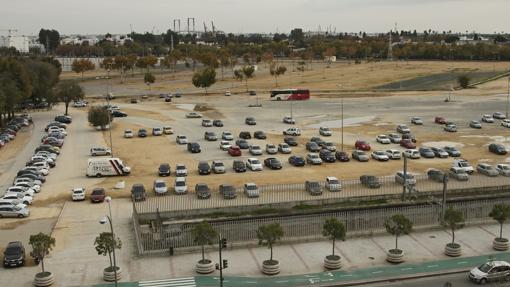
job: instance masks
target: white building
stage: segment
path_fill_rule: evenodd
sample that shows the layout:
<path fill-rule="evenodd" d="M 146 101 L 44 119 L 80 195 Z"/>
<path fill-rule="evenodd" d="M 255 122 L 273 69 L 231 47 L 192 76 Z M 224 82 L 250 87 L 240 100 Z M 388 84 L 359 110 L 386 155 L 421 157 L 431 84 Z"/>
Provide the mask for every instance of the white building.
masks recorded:
<path fill-rule="evenodd" d="M 22 53 L 28 53 L 29 51 L 29 41 L 28 37 L 24 36 L 14 36 L 10 35 L 12 36 L 0 36 L 0 47 L 13 47 L 17 50 Z"/>

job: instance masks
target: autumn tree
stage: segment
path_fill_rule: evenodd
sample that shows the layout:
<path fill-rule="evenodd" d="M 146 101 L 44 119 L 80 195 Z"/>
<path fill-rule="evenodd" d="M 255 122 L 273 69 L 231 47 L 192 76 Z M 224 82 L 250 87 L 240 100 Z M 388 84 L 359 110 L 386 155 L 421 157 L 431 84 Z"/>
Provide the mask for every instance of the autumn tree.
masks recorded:
<path fill-rule="evenodd" d="M 93 62 L 88 59 L 75 59 L 72 63 L 72 71 L 73 71 L 79 74 L 80 73 L 81 73 L 81 77 L 83 80 L 84 73 L 88 71 L 91 71 L 95 69 L 95 66 Z"/>
<path fill-rule="evenodd" d="M 61 81 L 57 86 L 56 93 L 58 101 L 59 100 L 65 103 L 65 115 L 68 115 L 68 108 L 71 101 L 77 101 L 84 98 L 84 94 L 83 90 L 76 80 L 67 80 L 65 81 Z"/>
<path fill-rule="evenodd" d="M 278 65 L 276 62 L 272 62 L 270 66 L 270 74 L 275 77 L 275 86 L 278 87 L 278 82 L 277 80 L 279 76 L 285 74 L 285 73 L 287 70 L 287 68 L 286 67 L 282 65 Z"/>

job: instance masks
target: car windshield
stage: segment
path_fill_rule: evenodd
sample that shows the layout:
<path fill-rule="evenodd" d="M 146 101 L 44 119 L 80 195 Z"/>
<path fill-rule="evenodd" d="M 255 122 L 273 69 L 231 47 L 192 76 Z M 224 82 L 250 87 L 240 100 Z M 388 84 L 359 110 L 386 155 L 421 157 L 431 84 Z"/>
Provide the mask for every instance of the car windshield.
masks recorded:
<path fill-rule="evenodd" d="M 329 180 L 329 184 L 339 184 L 339 181 L 337 180 Z"/>
<path fill-rule="evenodd" d="M 499 167 L 501 168 L 499 169 L 506 170 L 510 170 L 510 166 L 507 166 L 503 165 Z"/>
<path fill-rule="evenodd" d="M 288 145 L 286 144 L 282 144 L 281 147 L 284 148 L 288 148 Z"/>
<path fill-rule="evenodd" d="M 159 188 L 160 187 L 164 187 L 167 185 L 163 182 L 158 182 L 154 185 Z"/>
<path fill-rule="evenodd" d="M 176 167 L 177 170 L 183 170 L 187 168 L 184 166 L 179 166 L 181 165 L 177 166 Z"/>
<path fill-rule="evenodd" d="M 81 190 L 74 190 L 73 193 L 76 194 L 80 194 L 84 192 Z"/>
<path fill-rule="evenodd" d="M 20 253 L 20 249 L 17 247 L 10 247 L 8 248 L 4 251 L 5 255 L 16 255 Z"/>
<path fill-rule="evenodd" d="M 375 154 L 378 155 L 385 155 L 385 152 L 380 151 L 376 151 Z"/>
<path fill-rule="evenodd" d="M 314 154 L 312 154 L 311 153 L 310 158 L 318 158 L 318 155 Z"/>
<path fill-rule="evenodd" d="M 175 186 L 186 186 L 186 183 L 183 181 L 176 181 Z"/>
<path fill-rule="evenodd" d="M 267 148 L 275 148 L 275 146 L 273 145 L 267 145 Z"/>
<path fill-rule="evenodd" d="M 251 163 L 254 164 L 260 164 L 260 161 L 258 160 L 252 160 Z"/>
<path fill-rule="evenodd" d="M 459 165 L 462 167 L 469 167 L 469 163 L 465 162 L 459 162 Z"/>
<path fill-rule="evenodd" d="M 256 190 L 257 188 L 257 186 L 255 185 L 246 185 L 246 189 L 249 190 Z"/>
<path fill-rule="evenodd" d="M 225 165 L 221 162 L 217 162 L 213 164 L 215 165 L 213 166 L 220 167 Z"/>
<path fill-rule="evenodd" d="M 493 266 L 489 264 L 485 263 L 486 264 L 481 265 L 478 269 L 484 273 L 488 273 L 492 268 Z"/>
<path fill-rule="evenodd" d="M 325 145 L 328 146 L 332 146 L 335 145 L 331 142 L 326 142 Z"/>

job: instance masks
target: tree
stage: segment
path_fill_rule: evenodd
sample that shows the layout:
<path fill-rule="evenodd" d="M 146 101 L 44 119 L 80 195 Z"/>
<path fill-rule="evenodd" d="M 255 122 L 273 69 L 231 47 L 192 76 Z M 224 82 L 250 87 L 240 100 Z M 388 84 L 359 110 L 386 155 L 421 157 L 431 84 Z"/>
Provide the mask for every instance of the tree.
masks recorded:
<path fill-rule="evenodd" d="M 84 95 L 84 93 L 80 85 L 74 80 L 67 80 L 59 83 L 57 87 L 57 99 L 65 103 L 65 115 L 68 115 L 68 111 L 69 103 L 72 101 L 76 101 L 82 99 Z"/>
<path fill-rule="evenodd" d="M 410 219 L 401 214 L 396 214 L 386 220 L 384 224 L 385 226 L 386 231 L 390 234 L 395 236 L 395 250 L 398 250 L 398 237 L 401 235 L 405 234 L 409 234 L 412 230 L 413 223 L 412 223 Z"/>
<path fill-rule="evenodd" d="M 470 78 L 466 75 L 460 75 L 457 80 L 460 86 L 464 89 L 468 88 L 470 83 Z"/>
<path fill-rule="evenodd" d="M 259 226 L 258 230 L 256 231 L 258 240 L 258 244 L 262 246 L 267 246 L 270 250 L 270 261 L 273 261 L 273 245 L 283 237 L 284 233 L 282 228 L 279 223 L 271 223 L 273 224 L 263 225 Z"/>
<path fill-rule="evenodd" d="M 325 222 L 323 226 L 323 230 L 322 232 L 323 236 L 328 237 L 333 242 L 332 247 L 332 255 L 335 256 L 335 242 L 336 240 L 340 240 L 345 241 L 346 237 L 346 229 L 343 223 L 337 219 L 335 218 L 330 218 L 325 220 Z"/>
<path fill-rule="evenodd" d="M 216 73 L 214 69 L 209 67 L 198 71 L 193 74 L 192 81 L 193 85 L 198 88 L 204 88 L 205 90 L 205 95 L 207 95 L 207 88 L 213 85 L 216 81 Z"/>
<path fill-rule="evenodd" d="M 46 29 L 41 29 L 39 32 L 38 36 L 38 40 L 40 44 L 42 44 L 45 48 L 47 52 L 51 52 L 55 50 L 59 44 L 60 39 L 60 35 L 58 31 L 54 30 Z"/>
<path fill-rule="evenodd" d="M 489 214 L 490 217 L 497 221 L 500 225 L 500 233 L 499 238 L 503 238 L 502 234 L 503 232 L 503 225 L 510 216 L 510 205 L 506 204 L 496 204 L 493 208 Z"/>
<path fill-rule="evenodd" d="M 94 243 L 95 249 L 99 255 L 107 256 L 108 254 L 110 265 L 110 267 L 114 267 L 113 266 L 112 256 L 113 248 L 117 249 L 121 249 L 122 245 L 121 239 L 117 237 L 114 241 L 112 232 L 101 232 L 95 239 Z"/>
<path fill-rule="evenodd" d="M 55 245 L 55 238 L 54 238 L 47 234 L 39 233 L 35 235 L 31 235 L 29 239 L 29 243 L 32 247 L 31 255 L 37 260 L 41 262 L 42 268 L 42 272 L 45 272 L 44 265 L 44 260 L 45 256 L 49 254 L 49 253 Z"/>
<path fill-rule="evenodd" d="M 156 78 L 155 77 L 152 73 L 148 72 L 144 74 L 144 82 L 149 88 L 149 94 L 151 90 L 151 85 L 155 82 Z"/>
<path fill-rule="evenodd" d="M 304 47 L 304 34 L 302 29 L 300 28 L 296 28 L 290 31 L 289 40 L 291 40 L 294 45 L 298 48 Z"/>
<path fill-rule="evenodd" d="M 81 77 L 83 80 L 84 72 L 90 71 L 95 69 L 95 65 L 88 59 L 75 59 L 72 64 L 72 71 L 76 72 L 77 73 L 81 73 Z"/>
<path fill-rule="evenodd" d="M 277 78 L 285 73 L 287 69 L 285 66 L 280 65 L 276 64 L 278 63 L 272 62 L 270 68 L 270 74 L 275 77 L 275 86 L 278 87 L 278 85 Z"/>
<path fill-rule="evenodd" d="M 218 55 L 218 59 L 220 64 L 221 70 L 221 80 L 225 79 L 224 78 L 224 69 L 229 66 L 231 65 L 231 55 L 229 51 L 227 49 L 223 48 L 219 50 Z"/>
<path fill-rule="evenodd" d="M 128 58 L 125 56 L 118 55 L 114 57 L 112 67 L 117 70 L 119 71 L 121 77 L 120 82 L 122 85 L 124 81 L 124 75 L 126 71 L 130 69 L 130 68 L 128 65 Z"/>
<path fill-rule="evenodd" d="M 200 263 L 206 263 L 205 260 L 205 250 L 204 246 L 213 244 L 214 240 L 217 235 L 217 233 L 209 223 L 205 221 L 202 222 L 197 224 L 196 224 L 192 230 L 192 234 L 194 242 L 197 244 L 201 245 L 202 261 L 201 259 Z"/>
<path fill-rule="evenodd" d="M 444 217 L 441 223 L 442 226 L 451 230 L 452 234 L 452 244 L 456 243 L 455 242 L 455 230 L 463 228 L 465 223 L 463 214 L 461 211 L 453 209 L 454 208 L 450 207 L 445 211 Z"/>
<path fill-rule="evenodd" d="M 242 69 L 243 77 L 245 81 L 246 85 L 246 90 L 248 93 L 248 79 L 252 78 L 254 74 L 255 70 L 254 66 L 252 65 L 244 65 Z"/>
<path fill-rule="evenodd" d="M 108 111 L 102 107 L 98 106 L 94 106 L 89 109 L 88 114 L 88 119 L 89 123 L 93 125 L 94 127 L 101 126 L 99 127 L 104 127 L 110 123 L 111 122 L 111 118 Z"/>

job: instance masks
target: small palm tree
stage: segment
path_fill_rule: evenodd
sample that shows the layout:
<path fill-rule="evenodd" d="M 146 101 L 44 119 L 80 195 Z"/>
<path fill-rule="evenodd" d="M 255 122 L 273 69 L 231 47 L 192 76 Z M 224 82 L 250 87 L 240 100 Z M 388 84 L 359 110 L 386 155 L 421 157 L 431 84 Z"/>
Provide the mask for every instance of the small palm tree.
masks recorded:
<path fill-rule="evenodd" d="M 345 241 L 346 237 L 346 229 L 343 223 L 337 219 L 335 218 L 330 218 L 325 220 L 325 222 L 323 226 L 323 230 L 322 232 L 323 236 L 328 237 L 331 241 L 332 239 L 332 256 L 335 256 L 335 242 L 336 240 L 340 240 Z"/>
<path fill-rule="evenodd" d="M 204 221 L 194 226 L 192 233 L 195 243 L 201 245 L 201 250 L 202 258 L 199 263 L 208 263 L 205 259 L 205 246 L 206 244 L 210 245 L 214 243 L 214 239 L 217 235 L 217 233 L 209 223 L 205 221 Z"/>
<path fill-rule="evenodd" d="M 505 222 L 510 216 L 510 205 L 506 204 L 496 204 L 493 208 L 489 215 L 492 218 L 497 221 L 500 225 L 500 233 L 499 238 L 503 238 L 502 234 L 503 232 L 503 225 Z"/>
<path fill-rule="evenodd" d="M 259 245 L 266 246 L 270 249 L 270 256 L 269 263 L 275 263 L 273 260 L 273 245 L 283 237 L 284 233 L 283 229 L 279 223 L 273 223 L 271 224 L 259 226 L 257 233 L 257 237 L 259 241 Z"/>

